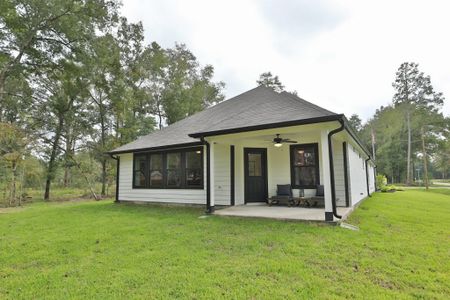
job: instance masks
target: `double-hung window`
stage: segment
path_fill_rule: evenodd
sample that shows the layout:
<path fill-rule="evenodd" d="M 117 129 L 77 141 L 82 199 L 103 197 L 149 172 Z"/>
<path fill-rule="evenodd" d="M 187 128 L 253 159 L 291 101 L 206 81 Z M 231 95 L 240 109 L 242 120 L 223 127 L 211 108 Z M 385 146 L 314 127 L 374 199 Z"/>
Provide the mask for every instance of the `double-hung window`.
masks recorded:
<path fill-rule="evenodd" d="M 291 184 L 293 188 L 316 188 L 319 183 L 319 167 L 318 146 L 317 142 L 313 144 L 291 145 L 290 150 L 291 162 Z"/>

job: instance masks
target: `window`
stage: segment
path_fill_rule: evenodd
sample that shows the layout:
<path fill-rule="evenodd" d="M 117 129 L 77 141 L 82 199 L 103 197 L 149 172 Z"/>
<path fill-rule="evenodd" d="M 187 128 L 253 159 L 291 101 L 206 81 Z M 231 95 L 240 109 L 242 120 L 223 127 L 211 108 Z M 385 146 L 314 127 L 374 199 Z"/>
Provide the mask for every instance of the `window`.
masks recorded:
<path fill-rule="evenodd" d="M 150 176 L 150 187 L 163 187 L 164 182 L 163 179 L 163 155 L 161 154 L 151 154 L 149 159 L 150 163 L 150 168 L 149 166 L 150 172 L 149 171 Z"/>
<path fill-rule="evenodd" d="M 173 153 L 168 153 L 167 156 L 166 170 L 167 178 L 167 187 L 180 187 L 181 185 L 181 153 L 177 152 Z"/>
<path fill-rule="evenodd" d="M 261 154 L 259 153 L 248 153 L 248 176 L 253 177 L 258 176 L 262 176 L 262 167 L 261 165 L 262 161 Z"/>
<path fill-rule="evenodd" d="M 134 158 L 134 176 L 133 181 L 134 179 L 134 185 L 137 187 L 145 187 L 147 182 L 147 174 L 146 169 L 147 171 L 147 159 L 146 155 L 136 155 Z"/>
<path fill-rule="evenodd" d="M 290 149 L 291 159 L 291 184 L 293 188 L 316 188 L 317 185 L 319 185 L 319 168 L 318 147 L 318 143 L 313 144 L 291 145 Z"/>
<path fill-rule="evenodd" d="M 186 161 L 185 171 L 186 185 L 192 187 L 202 187 L 202 153 L 199 149 L 195 151 L 185 152 L 185 163 Z"/>
<path fill-rule="evenodd" d="M 185 150 L 147 153 L 134 155 L 133 172 L 133 188 L 179 188 L 192 189 L 203 188 L 203 152 L 202 148 L 191 148 Z"/>

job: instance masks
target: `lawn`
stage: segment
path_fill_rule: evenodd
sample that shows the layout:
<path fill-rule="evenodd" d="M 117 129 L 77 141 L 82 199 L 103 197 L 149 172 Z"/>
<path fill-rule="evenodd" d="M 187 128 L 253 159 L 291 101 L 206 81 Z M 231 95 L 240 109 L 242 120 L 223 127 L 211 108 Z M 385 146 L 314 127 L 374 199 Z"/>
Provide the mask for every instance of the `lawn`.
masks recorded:
<path fill-rule="evenodd" d="M 0 215 L 0 298 L 12 299 L 123 298 L 244 298 L 262 299 L 283 298 L 450 298 L 450 196 L 432 191 L 409 190 L 404 192 L 377 194 L 363 203 L 347 222 L 359 226 L 359 232 L 334 226 L 256 219 L 244 219 L 217 217 L 200 218 L 203 209 L 191 208 L 114 204 L 111 200 L 62 203 L 35 203 L 20 209 L 4 209 Z"/>

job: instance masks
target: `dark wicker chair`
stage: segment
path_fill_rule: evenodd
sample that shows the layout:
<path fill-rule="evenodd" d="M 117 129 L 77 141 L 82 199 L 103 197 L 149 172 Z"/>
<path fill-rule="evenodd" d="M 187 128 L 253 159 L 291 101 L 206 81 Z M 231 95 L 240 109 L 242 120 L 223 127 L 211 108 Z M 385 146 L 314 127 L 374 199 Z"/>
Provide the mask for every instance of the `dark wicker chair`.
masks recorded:
<path fill-rule="evenodd" d="M 270 207 L 271 206 L 275 204 L 287 204 L 289 207 L 295 204 L 293 197 L 292 189 L 291 185 L 287 184 L 283 185 L 277 185 L 277 195 L 272 197 L 268 199 L 268 203 Z"/>
<path fill-rule="evenodd" d="M 312 197 L 310 202 L 311 206 L 316 207 L 324 207 L 324 186 L 322 185 L 318 185 L 316 188 L 316 195 Z"/>

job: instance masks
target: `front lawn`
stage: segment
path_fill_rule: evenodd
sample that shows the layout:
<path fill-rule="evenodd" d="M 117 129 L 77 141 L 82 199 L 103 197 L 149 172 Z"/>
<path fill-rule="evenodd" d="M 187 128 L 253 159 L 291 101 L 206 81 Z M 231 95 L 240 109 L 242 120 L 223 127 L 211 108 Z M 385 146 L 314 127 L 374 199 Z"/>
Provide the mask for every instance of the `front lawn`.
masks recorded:
<path fill-rule="evenodd" d="M 403 192 L 376 194 L 361 205 L 347 222 L 360 227 L 360 231 L 353 231 L 339 227 L 257 219 L 244 219 L 217 217 L 200 218 L 203 209 L 115 204 L 111 201 L 58 203 L 35 203 L 24 208 L 0 211 L 0 298 L 17 299 L 30 299 L 47 298 L 53 299 L 170 298 L 242 298 L 262 299 L 283 298 L 450 298 L 450 197 L 443 194 L 413 190 Z"/>

